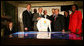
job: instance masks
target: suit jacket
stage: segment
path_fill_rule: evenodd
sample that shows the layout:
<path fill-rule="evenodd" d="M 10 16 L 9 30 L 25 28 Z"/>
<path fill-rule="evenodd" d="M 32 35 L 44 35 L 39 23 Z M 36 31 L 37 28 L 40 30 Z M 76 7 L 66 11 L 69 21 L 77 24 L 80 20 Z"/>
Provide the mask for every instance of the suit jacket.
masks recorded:
<path fill-rule="evenodd" d="M 40 13 L 33 13 L 33 21 L 39 21 L 37 19 L 38 17 L 43 17 L 42 13 L 41 16 L 38 14 Z"/>
<path fill-rule="evenodd" d="M 39 17 L 42 17 L 44 15 L 40 14 L 39 13 Z"/>
<path fill-rule="evenodd" d="M 33 22 L 32 21 L 33 16 L 31 12 L 30 13 L 26 10 L 25 10 L 22 15 L 23 17 L 22 21 L 23 19 L 24 29 L 26 27 L 30 30 L 31 30 Z"/>
<path fill-rule="evenodd" d="M 69 23 L 69 14 L 68 16 L 63 18 L 65 18 L 65 30 L 68 31 Z"/>
<path fill-rule="evenodd" d="M 37 21 L 38 16 L 39 18 L 39 13 L 33 13 L 33 21 Z"/>
<path fill-rule="evenodd" d="M 58 16 L 55 21 L 53 16 L 54 15 L 50 16 L 50 20 L 53 22 L 51 24 L 53 29 L 51 30 L 54 31 L 62 31 L 60 30 L 64 29 L 65 24 L 64 17 L 63 15 L 59 14 L 58 15 Z"/>
<path fill-rule="evenodd" d="M 77 10 L 73 13 L 75 14 L 71 13 L 69 21 L 69 29 L 70 31 L 75 33 L 80 34 L 82 33 L 82 15 L 81 11 L 77 11 Z M 80 30 L 77 32 L 76 29 Z"/>
<path fill-rule="evenodd" d="M 46 18 L 49 19 L 49 15 L 46 15 Z M 45 18 L 45 15 L 42 15 L 43 18 Z"/>
<path fill-rule="evenodd" d="M 11 32 L 10 29 L 7 27 L 5 27 L 4 30 L 4 35 L 9 35 L 18 31 L 15 30 L 15 26 L 13 26 Z"/>

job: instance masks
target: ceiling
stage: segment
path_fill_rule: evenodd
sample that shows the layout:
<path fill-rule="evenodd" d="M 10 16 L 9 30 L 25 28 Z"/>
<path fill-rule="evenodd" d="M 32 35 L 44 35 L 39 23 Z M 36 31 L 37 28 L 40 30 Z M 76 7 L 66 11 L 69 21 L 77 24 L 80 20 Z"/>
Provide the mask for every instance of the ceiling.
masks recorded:
<path fill-rule="evenodd" d="M 9 3 L 15 6 L 22 7 L 27 7 L 25 6 L 29 3 L 33 6 L 55 6 L 68 5 L 76 4 L 81 8 L 83 8 L 83 2 L 81 1 L 6 1 Z"/>

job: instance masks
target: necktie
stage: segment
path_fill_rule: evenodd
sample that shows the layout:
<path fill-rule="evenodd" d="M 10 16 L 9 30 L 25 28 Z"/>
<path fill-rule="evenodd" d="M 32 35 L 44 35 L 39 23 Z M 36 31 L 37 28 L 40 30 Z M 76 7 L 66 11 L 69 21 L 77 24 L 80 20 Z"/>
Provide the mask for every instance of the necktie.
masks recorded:
<path fill-rule="evenodd" d="M 56 16 L 54 16 L 54 21 L 56 21 Z"/>
<path fill-rule="evenodd" d="M 38 15 L 41 17 L 41 14 Z"/>

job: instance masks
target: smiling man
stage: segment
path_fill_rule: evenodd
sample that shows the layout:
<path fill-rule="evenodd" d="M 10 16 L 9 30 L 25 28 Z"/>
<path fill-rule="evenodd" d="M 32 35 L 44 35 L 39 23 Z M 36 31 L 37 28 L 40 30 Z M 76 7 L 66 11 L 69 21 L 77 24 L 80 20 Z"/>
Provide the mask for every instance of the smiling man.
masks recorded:
<path fill-rule="evenodd" d="M 30 12 L 31 6 L 31 4 L 27 4 L 27 10 L 24 11 L 22 15 L 23 17 L 22 21 L 23 19 L 24 29 L 26 31 L 31 31 L 32 29 L 32 16 L 33 18 L 31 11 Z"/>

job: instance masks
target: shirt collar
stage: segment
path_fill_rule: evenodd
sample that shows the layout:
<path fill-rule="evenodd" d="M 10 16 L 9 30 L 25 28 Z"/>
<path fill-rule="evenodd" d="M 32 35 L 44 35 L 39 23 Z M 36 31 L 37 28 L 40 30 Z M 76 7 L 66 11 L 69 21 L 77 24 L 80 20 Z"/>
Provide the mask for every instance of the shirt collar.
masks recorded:
<path fill-rule="evenodd" d="M 26 10 L 29 12 L 31 11 Z"/>

